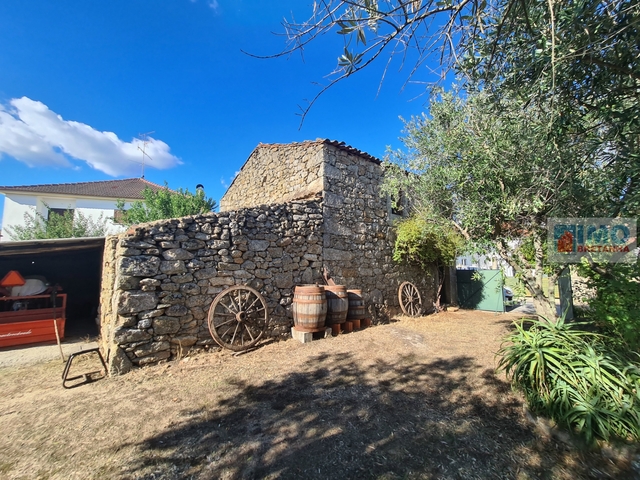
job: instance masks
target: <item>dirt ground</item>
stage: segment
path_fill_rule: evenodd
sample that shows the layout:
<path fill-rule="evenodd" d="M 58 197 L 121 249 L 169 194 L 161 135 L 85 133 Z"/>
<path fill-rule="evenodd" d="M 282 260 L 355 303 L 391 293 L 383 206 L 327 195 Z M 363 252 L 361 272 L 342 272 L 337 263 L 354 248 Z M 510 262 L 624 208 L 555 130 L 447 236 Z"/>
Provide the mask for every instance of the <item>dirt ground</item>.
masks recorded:
<path fill-rule="evenodd" d="M 514 315 L 458 311 L 414 319 L 403 317 L 383 325 L 303 345 L 293 340 L 270 343 L 238 357 L 224 350 L 138 370 L 121 377 L 106 378 L 65 391 L 61 385 L 61 360 L 29 366 L 0 367 L 0 478 L 17 479 L 231 479 L 240 478 L 293 479 L 365 478 L 388 479 L 523 479 L 635 478 L 631 461 L 623 455 L 580 452 L 536 433 L 523 414 L 521 397 L 512 393 L 502 373 L 495 373 L 495 353 Z M 89 357 L 76 365 L 72 374 L 97 369 L 98 361 Z"/>

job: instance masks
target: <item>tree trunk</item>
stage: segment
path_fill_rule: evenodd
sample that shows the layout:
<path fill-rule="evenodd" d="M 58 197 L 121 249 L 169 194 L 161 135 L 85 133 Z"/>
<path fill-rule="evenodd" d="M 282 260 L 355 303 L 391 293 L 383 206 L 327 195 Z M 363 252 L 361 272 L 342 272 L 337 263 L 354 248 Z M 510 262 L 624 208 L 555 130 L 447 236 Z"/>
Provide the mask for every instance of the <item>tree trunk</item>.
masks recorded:
<path fill-rule="evenodd" d="M 542 285 L 543 275 L 543 262 L 544 254 L 542 241 L 538 238 L 534 239 L 535 257 L 535 263 L 533 273 L 525 258 L 517 252 L 513 252 L 509 250 L 509 246 L 502 242 L 498 242 L 498 251 L 500 255 L 514 270 L 532 296 L 534 306 L 537 314 L 551 321 L 555 321 L 557 315 L 554 291 L 551 291 L 549 295 L 545 295 Z M 552 276 L 553 288 L 555 288 L 555 279 L 557 279 L 557 273 Z"/>

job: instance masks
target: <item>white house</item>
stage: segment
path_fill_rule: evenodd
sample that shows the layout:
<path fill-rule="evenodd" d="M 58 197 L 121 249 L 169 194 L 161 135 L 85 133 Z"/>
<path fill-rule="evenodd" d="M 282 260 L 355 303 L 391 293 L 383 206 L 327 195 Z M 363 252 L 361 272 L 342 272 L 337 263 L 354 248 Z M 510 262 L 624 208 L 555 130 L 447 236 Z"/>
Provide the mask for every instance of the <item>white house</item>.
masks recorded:
<path fill-rule="evenodd" d="M 513 277 L 514 275 L 513 267 L 509 266 L 497 253 L 488 253 L 483 255 L 479 254 L 468 254 L 456 257 L 456 268 L 463 270 L 477 270 L 479 269 L 494 270 L 502 269 L 506 277 Z"/>
<path fill-rule="evenodd" d="M 14 186 L 0 186 L 0 193 L 5 195 L 4 209 L 2 220 L 2 232 L 6 232 L 6 227 L 24 224 L 25 213 L 33 215 L 36 211 L 46 218 L 49 213 L 47 206 L 54 212 L 61 213 L 67 210 L 80 213 L 84 216 L 97 220 L 101 214 L 103 219 L 108 219 L 108 234 L 117 233 L 125 228 L 111 220 L 115 216 L 117 200 L 121 199 L 125 201 L 125 210 L 134 201 L 143 199 L 142 193 L 146 186 L 154 190 L 159 190 L 163 187 L 141 178 L 128 179 L 75 183 Z M 13 240 L 5 233 L 0 236 L 0 241 L 8 241 Z"/>

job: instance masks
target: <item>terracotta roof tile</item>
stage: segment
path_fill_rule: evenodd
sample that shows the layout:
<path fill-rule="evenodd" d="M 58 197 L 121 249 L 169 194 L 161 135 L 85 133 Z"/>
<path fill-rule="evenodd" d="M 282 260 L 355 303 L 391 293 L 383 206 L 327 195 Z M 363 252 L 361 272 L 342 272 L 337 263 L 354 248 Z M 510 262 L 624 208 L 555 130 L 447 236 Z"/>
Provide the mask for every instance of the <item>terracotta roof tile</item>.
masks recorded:
<path fill-rule="evenodd" d="M 54 194 L 93 197 L 125 199 L 143 199 L 142 192 L 146 186 L 156 191 L 165 188 L 141 178 L 102 181 L 55 184 L 29 185 L 17 186 L 0 186 L 0 193 L 21 193 Z"/>

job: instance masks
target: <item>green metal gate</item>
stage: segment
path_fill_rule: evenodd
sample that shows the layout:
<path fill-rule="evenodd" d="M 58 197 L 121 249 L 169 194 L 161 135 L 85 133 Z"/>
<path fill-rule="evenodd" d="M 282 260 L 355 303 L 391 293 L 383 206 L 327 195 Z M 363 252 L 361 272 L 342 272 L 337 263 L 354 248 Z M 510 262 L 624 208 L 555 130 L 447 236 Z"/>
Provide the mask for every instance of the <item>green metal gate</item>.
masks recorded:
<path fill-rule="evenodd" d="M 474 309 L 498 312 L 504 312 L 503 279 L 501 270 L 456 270 L 457 282 L 457 288 L 459 305 L 463 308 Z"/>

